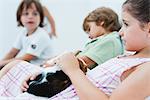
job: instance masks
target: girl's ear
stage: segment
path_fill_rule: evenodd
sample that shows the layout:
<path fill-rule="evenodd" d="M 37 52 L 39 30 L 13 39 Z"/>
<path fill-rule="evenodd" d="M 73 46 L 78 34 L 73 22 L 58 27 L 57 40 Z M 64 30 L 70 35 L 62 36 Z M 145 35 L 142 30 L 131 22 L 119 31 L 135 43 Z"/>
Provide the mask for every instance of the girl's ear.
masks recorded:
<path fill-rule="evenodd" d="M 150 33 L 150 23 L 149 21 L 148 25 L 149 35 Z"/>
<path fill-rule="evenodd" d="M 150 21 L 147 26 L 148 34 L 149 39 L 150 37 Z"/>

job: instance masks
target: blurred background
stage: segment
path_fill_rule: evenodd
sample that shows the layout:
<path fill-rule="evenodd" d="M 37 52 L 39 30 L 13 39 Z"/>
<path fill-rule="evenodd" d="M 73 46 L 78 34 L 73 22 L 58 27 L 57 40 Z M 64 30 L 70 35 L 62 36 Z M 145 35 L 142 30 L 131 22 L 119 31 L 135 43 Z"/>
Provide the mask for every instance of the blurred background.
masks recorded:
<path fill-rule="evenodd" d="M 52 50 L 51 55 L 54 56 L 60 54 L 61 52 L 68 51 L 82 50 L 83 46 L 89 41 L 87 34 L 82 30 L 82 24 L 84 19 L 88 14 L 91 11 L 99 7 L 104 6 L 112 8 L 113 10 L 117 12 L 121 19 L 121 6 L 124 0 L 41 0 L 41 3 L 48 8 L 49 11 L 53 17 L 55 21 L 56 27 L 56 32 L 58 37 L 56 38 L 51 39 L 51 44 Z M 21 29 L 20 27 L 17 27 L 16 16 L 16 11 L 21 0 L 0 0 L 0 13 L 1 11 L 0 18 L 0 59 L 9 51 L 12 45 L 15 40 L 17 35 L 20 33 Z"/>

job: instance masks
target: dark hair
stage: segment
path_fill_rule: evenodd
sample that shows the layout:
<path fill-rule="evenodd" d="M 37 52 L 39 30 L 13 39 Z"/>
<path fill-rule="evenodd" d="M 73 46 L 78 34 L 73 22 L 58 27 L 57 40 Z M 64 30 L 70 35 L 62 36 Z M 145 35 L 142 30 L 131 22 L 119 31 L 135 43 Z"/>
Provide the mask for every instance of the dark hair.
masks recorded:
<path fill-rule="evenodd" d="M 150 1 L 148 0 L 126 0 L 123 4 L 123 8 L 129 12 L 132 16 L 142 23 L 148 23 L 150 20 Z"/>
<path fill-rule="evenodd" d="M 40 22 L 39 26 L 41 27 L 45 26 L 43 25 L 44 15 L 44 14 L 42 6 L 39 2 L 40 1 L 34 0 L 23 0 L 20 4 L 17 11 L 17 18 L 18 26 L 23 26 L 22 21 L 21 23 L 21 19 L 22 13 L 24 8 L 29 9 L 27 8 L 31 7 L 32 3 L 36 5 L 35 6 L 40 15 Z"/>
<path fill-rule="evenodd" d="M 89 27 L 87 23 L 90 22 L 96 22 L 96 25 L 100 25 L 100 23 L 104 21 L 104 23 L 103 27 L 107 30 L 111 32 L 114 31 L 119 31 L 119 30 L 121 27 L 120 22 L 119 24 L 118 16 L 112 9 L 104 7 L 101 7 L 96 9 L 90 13 L 89 14 L 84 20 L 83 25 L 83 30 L 87 32 Z"/>

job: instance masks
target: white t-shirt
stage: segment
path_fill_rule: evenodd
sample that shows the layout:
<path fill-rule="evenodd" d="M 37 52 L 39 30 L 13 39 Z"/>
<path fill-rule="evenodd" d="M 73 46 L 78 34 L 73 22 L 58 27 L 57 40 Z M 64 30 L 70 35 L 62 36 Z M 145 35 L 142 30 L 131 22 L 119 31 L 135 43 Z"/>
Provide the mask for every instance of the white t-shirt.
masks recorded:
<path fill-rule="evenodd" d="M 50 39 L 48 34 L 44 29 L 39 27 L 32 35 L 27 36 L 27 30 L 25 29 L 22 34 L 19 35 L 14 44 L 13 47 L 20 50 L 19 55 L 18 53 L 17 57 L 23 56 L 25 54 L 29 54 L 33 55 L 37 57 L 37 59 L 29 61 L 32 63 L 38 65 L 42 64 L 44 60 L 45 60 L 51 57 L 51 50 Z"/>

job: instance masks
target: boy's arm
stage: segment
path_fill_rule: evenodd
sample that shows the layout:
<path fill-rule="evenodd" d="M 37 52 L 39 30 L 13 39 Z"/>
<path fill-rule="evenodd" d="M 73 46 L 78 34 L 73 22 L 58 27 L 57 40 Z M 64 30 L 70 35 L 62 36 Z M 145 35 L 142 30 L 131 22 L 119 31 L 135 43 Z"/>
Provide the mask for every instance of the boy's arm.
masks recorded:
<path fill-rule="evenodd" d="M 10 59 L 11 59 L 15 58 L 17 54 L 18 54 L 20 50 L 16 49 L 17 48 L 12 48 L 6 55 L 1 61 L 0 59 L 0 69 L 5 66 L 5 65 L 11 61 Z"/>
<path fill-rule="evenodd" d="M 36 56 L 29 54 L 25 54 L 24 56 L 16 58 L 15 57 L 10 59 L 0 61 L 0 68 L 4 67 L 5 65 L 12 61 L 17 60 L 21 60 L 28 61 L 28 62 L 32 60 L 38 58 Z"/>
<path fill-rule="evenodd" d="M 93 60 L 86 56 L 78 56 L 80 57 L 76 57 L 83 60 L 87 66 L 89 68 L 94 65 L 97 64 L 97 63 L 93 61 Z"/>
<path fill-rule="evenodd" d="M 19 52 L 21 50 L 15 49 L 17 48 L 12 48 L 6 55 L 2 60 L 6 60 L 11 59 L 15 57 L 16 57 L 16 56 Z"/>
<path fill-rule="evenodd" d="M 49 22 L 51 26 L 51 33 L 48 34 L 51 36 L 52 36 L 52 35 L 56 37 L 57 36 L 56 33 L 55 26 L 55 22 L 53 18 L 47 8 L 43 6 L 44 16 L 47 17 Z"/>

